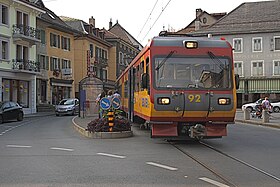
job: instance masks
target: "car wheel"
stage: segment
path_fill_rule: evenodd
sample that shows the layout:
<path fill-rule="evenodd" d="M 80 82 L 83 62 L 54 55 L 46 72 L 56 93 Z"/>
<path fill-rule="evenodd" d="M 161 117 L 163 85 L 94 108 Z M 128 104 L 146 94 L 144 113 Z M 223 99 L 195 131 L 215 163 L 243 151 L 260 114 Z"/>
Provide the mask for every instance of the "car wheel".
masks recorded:
<path fill-rule="evenodd" d="M 251 113 L 253 110 L 253 108 L 252 107 L 248 107 L 245 109 Z"/>
<path fill-rule="evenodd" d="M 280 112 L 280 108 L 276 106 L 276 107 L 273 108 L 273 111 L 277 113 Z"/>
<path fill-rule="evenodd" d="M 2 124 L 4 120 L 3 119 L 2 115 L 0 115 L 0 124 Z"/>
<path fill-rule="evenodd" d="M 19 113 L 17 119 L 18 121 L 22 121 L 23 119 L 23 113 Z"/>

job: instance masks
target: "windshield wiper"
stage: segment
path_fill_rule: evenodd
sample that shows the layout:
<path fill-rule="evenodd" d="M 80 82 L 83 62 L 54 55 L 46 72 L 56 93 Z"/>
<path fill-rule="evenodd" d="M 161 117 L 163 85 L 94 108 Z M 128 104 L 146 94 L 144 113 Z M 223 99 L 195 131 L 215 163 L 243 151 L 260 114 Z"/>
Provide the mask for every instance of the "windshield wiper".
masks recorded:
<path fill-rule="evenodd" d="M 176 51 L 174 50 L 172 51 L 170 51 L 170 52 L 159 64 L 156 68 L 156 71 L 158 71 L 165 63 Z"/>
<path fill-rule="evenodd" d="M 224 67 L 222 61 L 214 54 L 210 51 L 207 52 L 209 56 L 218 67 L 222 70 L 226 69 L 226 67 Z"/>

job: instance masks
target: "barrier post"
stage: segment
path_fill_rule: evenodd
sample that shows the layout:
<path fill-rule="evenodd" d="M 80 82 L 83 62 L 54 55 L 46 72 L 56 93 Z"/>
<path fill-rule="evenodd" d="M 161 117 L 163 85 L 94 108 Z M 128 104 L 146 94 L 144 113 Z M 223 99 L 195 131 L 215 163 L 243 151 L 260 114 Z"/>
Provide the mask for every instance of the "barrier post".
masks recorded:
<path fill-rule="evenodd" d="M 250 111 L 246 109 L 244 111 L 244 120 L 250 120 Z"/>
<path fill-rule="evenodd" d="M 114 121 L 114 111 L 110 110 L 109 110 L 107 114 L 108 118 L 109 128 L 109 132 L 112 132 L 113 131 Z"/>
<path fill-rule="evenodd" d="M 269 121 L 269 115 L 268 110 L 263 110 L 262 113 L 262 122 L 264 123 L 268 123 Z"/>

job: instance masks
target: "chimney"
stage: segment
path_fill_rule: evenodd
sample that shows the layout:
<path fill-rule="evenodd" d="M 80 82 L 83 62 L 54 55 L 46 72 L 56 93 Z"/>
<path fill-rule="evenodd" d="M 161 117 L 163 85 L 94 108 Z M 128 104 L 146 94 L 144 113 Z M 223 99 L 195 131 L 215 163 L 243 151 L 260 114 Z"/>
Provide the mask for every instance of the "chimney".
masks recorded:
<path fill-rule="evenodd" d="M 89 25 L 93 27 L 94 29 L 95 27 L 95 20 L 92 15 L 90 19 L 89 17 Z"/>
<path fill-rule="evenodd" d="M 199 9 L 196 9 L 196 18 L 202 13 L 202 9 L 201 8 L 197 8 Z"/>
<path fill-rule="evenodd" d="M 110 18 L 109 27 L 110 30 L 112 27 L 112 18 Z"/>

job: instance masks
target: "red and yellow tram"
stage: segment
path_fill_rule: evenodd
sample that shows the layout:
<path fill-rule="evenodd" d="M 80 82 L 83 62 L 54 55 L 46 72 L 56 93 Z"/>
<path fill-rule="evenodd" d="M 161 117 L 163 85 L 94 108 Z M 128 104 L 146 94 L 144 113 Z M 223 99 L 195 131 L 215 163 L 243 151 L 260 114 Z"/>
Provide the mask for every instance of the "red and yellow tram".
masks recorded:
<path fill-rule="evenodd" d="M 151 133 L 152 137 L 167 137 L 188 136 L 192 138 L 213 138 L 227 136 L 227 125 L 234 122 L 236 107 L 236 89 L 238 85 L 238 77 L 234 75 L 232 47 L 227 41 L 204 38 L 181 36 L 159 36 L 153 38 L 150 42 L 133 60 L 129 66 L 122 74 L 117 81 L 121 95 L 122 109 L 127 113 L 130 120 L 141 119 L 147 123 L 151 128 Z"/>

